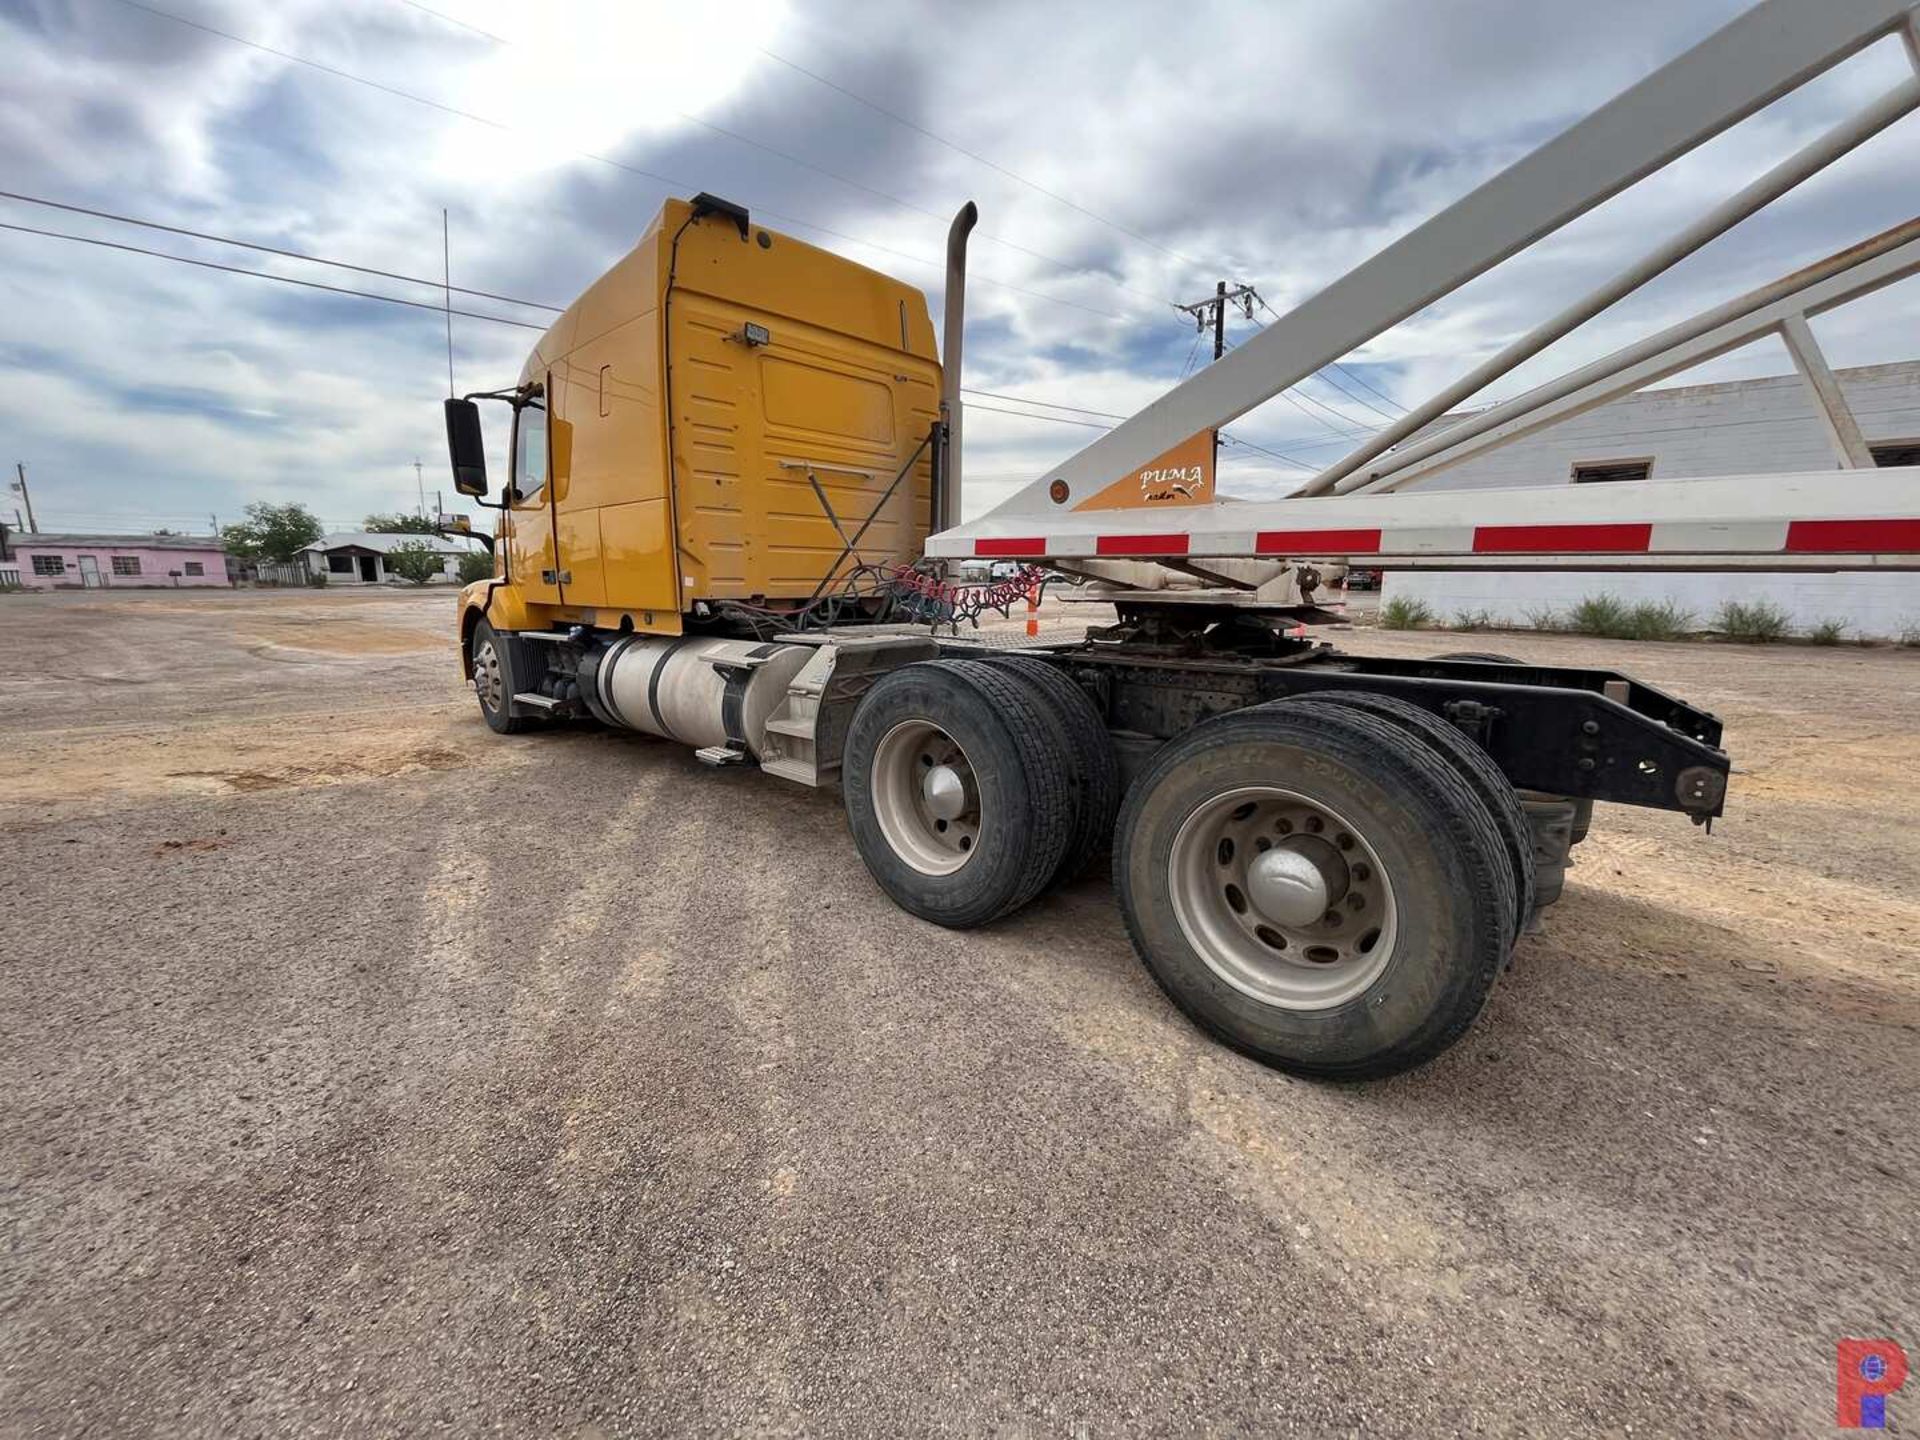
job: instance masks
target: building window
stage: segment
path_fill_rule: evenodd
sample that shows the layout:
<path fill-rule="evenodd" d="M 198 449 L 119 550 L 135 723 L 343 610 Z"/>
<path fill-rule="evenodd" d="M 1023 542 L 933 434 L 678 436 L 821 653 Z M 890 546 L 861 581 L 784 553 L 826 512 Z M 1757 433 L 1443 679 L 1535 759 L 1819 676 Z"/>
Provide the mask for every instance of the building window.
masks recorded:
<path fill-rule="evenodd" d="M 63 557 L 58 556 L 36 555 L 33 558 L 33 572 L 36 576 L 57 577 L 65 574 L 65 563 Z"/>
<path fill-rule="evenodd" d="M 1920 466 L 1920 439 L 1910 439 L 1869 444 L 1869 452 L 1876 466 L 1882 468 Z"/>
<path fill-rule="evenodd" d="M 354 571 L 352 556 L 331 554 L 327 556 L 329 572 L 333 574 L 350 574 Z"/>
<path fill-rule="evenodd" d="M 204 576 L 204 566 L 202 562 L 190 562 L 184 562 L 184 572 L 186 576 L 195 577 Z"/>
<path fill-rule="evenodd" d="M 1575 462 L 1572 467 L 1572 480 L 1574 484 L 1648 480 L 1651 476 L 1653 461 L 1649 458 L 1607 460 L 1594 462 Z"/>
<path fill-rule="evenodd" d="M 139 557 L 115 555 L 111 558 L 112 574 L 124 576 L 138 576 L 141 572 L 141 562 Z"/>

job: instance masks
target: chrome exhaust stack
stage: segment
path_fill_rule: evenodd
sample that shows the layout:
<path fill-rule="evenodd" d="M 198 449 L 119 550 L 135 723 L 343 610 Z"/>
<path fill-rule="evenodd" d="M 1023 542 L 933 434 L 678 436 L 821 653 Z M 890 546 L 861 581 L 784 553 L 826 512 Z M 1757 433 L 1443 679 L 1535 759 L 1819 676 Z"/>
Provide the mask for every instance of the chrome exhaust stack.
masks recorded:
<path fill-rule="evenodd" d="M 966 258 L 968 238 L 978 219 L 978 207 L 970 200 L 956 214 L 948 230 L 942 358 L 943 377 L 941 411 L 945 429 L 940 485 L 933 508 L 933 528 L 937 533 L 960 523 L 962 413 L 961 386 L 965 300 Z"/>

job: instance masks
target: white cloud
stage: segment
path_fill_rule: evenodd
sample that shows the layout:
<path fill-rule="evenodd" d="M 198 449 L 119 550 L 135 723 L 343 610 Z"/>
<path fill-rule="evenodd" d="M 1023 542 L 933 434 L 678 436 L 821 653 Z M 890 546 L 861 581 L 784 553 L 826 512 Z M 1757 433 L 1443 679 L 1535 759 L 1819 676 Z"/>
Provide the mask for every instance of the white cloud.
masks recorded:
<path fill-rule="evenodd" d="M 921 285 L 938 320 L 945 217 L 970 196 L 983 205 L 970 288 L 969 385 L 1061 404 L 1129 414 L 1177 380 L 1193 334 L 1169 304 L 1210 293 L 1215 278 L 1252 281 L 1283 311 L 1739 10 L 1737 0 L 1676 7 L 1663 0 L 1324 3 L 998 6 L 613 3 L 532 9 L 500 0 L 436 0 L 439 8 L 505 44 L 396 0 L 299 0 L 269 8 L 222 0 L 152 0 L 188 19 L 493 121 L 481 124 L 110 0 L 29 0 L 0 23 L 10 67 L 0 118 L 10 188 L 428 277 L 438 274 L 440 209 L 452 213 L 455 283 L 564 304 L 637 239 L 670 187 L 633 169 L 745 201 L 770 224 Z M 438 398 L 445 388 L 444 334 L 438 317 L 0 231 L 0 428 L 33 469 L 38 505 L 52 519 L 115 515 L 136 529 L 297 493 L 338 522 L 413 502 L 413 457 L 444 476 Z M 1369 376 L 1406 402 L 1439 387 L 1625 262 L 1633 244 L 1669 230 L 1902 73 L 1897 47 L 1883 45 L 1440 305 L 1359 350 Z M 1495 388 L 1501 395 L 1907 217 L 1917 154 L 1911 120 Z M 970 511 L 1095 438 L 1095 430 L 976 411 L 967 426 Z M 1307 387 L 1328 412 L 1276 400 L 1232 427 L 1245 439 L 1317 463 L 1340 453 L 1334 430 L 1375 425 L 1380 416 L 1329 387 Z M 4 202 L 0 218 L 434 302 L 434 290 L 324 271 Z M 1919 298 L 1910 284 L 1820 323 L 1839 364 L 1908 357 Z M 456 321 L 462 387 L 511 381 L 533 332 Z M 1269 456 L 1229 446 L 1227 487 L 1275 494 L 1292 472 Z M 903 125 L 781 64 L 771 50 L 903 116 Z M 1722 363 L 1730 374 L 1781 363 L 1762 351 Z M 959 154 L 914 127 L 949 136 L 992 163 Z"/>

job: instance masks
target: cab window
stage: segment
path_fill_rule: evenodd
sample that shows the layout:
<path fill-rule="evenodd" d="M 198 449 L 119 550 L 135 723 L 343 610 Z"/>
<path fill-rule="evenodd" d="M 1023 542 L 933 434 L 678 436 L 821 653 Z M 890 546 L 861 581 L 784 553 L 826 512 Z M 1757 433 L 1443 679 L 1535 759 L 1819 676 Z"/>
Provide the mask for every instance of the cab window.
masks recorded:
<path fill-rule="evenodd" d="M 525 501 L 538 493 L 546 483 L 548 458 L 546 411 L 538 401 L 519 407 L 516 417 L 513 465 L 513 490 L 516 499 Z"/>

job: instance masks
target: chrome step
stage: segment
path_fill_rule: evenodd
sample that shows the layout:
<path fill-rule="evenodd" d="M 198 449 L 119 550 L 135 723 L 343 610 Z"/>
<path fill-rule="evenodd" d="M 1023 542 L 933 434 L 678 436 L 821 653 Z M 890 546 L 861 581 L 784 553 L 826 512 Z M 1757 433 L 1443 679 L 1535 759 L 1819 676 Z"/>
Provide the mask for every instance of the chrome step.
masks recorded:
<path fill-rule="evenodd" d="M 817 772 L 812 762 L 790 758 L 762 761 L 760 767 L 763 772 L 807 787 L 816 787 L 820 784 Z"/>

